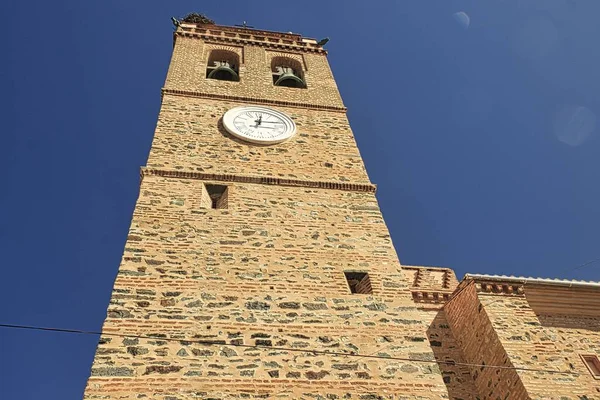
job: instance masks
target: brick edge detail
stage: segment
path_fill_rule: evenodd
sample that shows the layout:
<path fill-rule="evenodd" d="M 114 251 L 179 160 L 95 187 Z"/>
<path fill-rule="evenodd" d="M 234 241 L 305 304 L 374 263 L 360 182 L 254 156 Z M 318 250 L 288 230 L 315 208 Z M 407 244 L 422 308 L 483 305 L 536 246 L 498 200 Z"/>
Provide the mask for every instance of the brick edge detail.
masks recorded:
<path fill-rule="evenodd" d="M 412 297 L 414 302 L 421 303 L 427 303 L 442 304 L 447 302 L 453 297 L 453 292 L 449 291 L 444 291 L 432 289 L 426 290 L 412 287 L 411 290 Z"/>
<path fill-rule="evenodd" d="M 187 97 L 215 99 L 224 99 L 233 101 L 250 102 L 256 104 L 265 104 L 285 106 L 308 109 L 341 112 L 345 113 L 348 109 L 344 107 L 327 106 L 294 102 L 271 100 L 251 97 L 233 96 L 228 95 L 204 93 L 195 91 L 188 91 L 184 90 L 163 88 L 161 91 L 162 96 L 163 94 Z"/>
<path fill-rule="evenodd" d="M 475 285 L 476 291 L 479 293 L 497 294 L 516 295 L 520 296 L 524 295 L 524 285 L 522 284 L 509 283 L 489 282 L 476 282 Z"/>
<path fill-rule="evenodd" d="M 326 189 L 360 192 L 375 193 L 377 186 L 373 184 L 359 184 L 319 181 L 314 181 L 265 177 L 207 173 L 178 171 L 157 169 L 142 167 L 140 172 L 140 176 L 143 181 L 144 176 L 157 176 L 171 178 L 192 179 L 214 181 L 246 183 L 272 185 Z"/>

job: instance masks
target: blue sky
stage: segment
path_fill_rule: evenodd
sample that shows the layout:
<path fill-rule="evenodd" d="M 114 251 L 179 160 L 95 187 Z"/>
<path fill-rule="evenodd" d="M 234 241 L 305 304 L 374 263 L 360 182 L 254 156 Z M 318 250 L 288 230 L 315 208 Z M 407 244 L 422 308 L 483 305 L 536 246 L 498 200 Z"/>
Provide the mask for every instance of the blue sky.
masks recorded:
<path fill-rule="evenodd" d="M 139 167 L 145 163 L 160 103 L 160 94 L 172 47 L 170 17 L 197 10 L 228 26 L 246 21 L 257 28 L 296 32 L 319 39 L 329 35 L 329 58 L 372 182 L 379 184 L 378 198 L 402 264 L 448 266 L 461 277 L 466 272 L 600 280 L 600 263 L 574 267 L 600 257 L 600 46 L 600 3 L 594 0 L 468 1 L 306 1 L 293 5 L 279 1 L 239 1 L 217 2 L 111 1 L 93 2 L 68 0 L 59 2 L 3 2 L 0 6 L 2 21 L 0 168 L 2 175 L 0 237 L 2 260 L 0 286 L 0 322 L 96 330 L 101 328 L 139 186 Z M 96 337 L 0 329 L 0 398 L 69 400 L 81 398 L 97 341 Z M 468 30 L 452 15 L 462 10 L 471 17 Z"/>

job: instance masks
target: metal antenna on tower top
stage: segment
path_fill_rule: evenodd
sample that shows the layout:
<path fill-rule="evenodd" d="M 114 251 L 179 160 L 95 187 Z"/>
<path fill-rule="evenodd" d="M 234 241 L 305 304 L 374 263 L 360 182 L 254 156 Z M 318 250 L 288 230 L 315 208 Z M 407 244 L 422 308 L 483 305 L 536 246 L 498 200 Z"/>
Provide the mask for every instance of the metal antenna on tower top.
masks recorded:
<path fill-rule="evenodd" d="M 234 25 L 234 26 L 246 28 L 254 28 L 254 26 L 248 26 L 246 20 L 245 22 L 244 20 L 242 25 L 237 25 L 239 24 Z"/>

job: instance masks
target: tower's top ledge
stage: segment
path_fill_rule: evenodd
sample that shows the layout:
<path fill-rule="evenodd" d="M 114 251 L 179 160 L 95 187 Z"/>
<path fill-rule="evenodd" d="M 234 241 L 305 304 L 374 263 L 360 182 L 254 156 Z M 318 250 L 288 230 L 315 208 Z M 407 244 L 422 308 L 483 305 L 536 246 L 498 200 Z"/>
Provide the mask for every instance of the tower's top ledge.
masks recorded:
<path fill-rule="evenodd" d="M 190 36 L 197 36 L 211 40 L 234 42 L 248 42 L 269 47 L 292 48 L 296 50 L 319 52 L 327 53 L 315 39 L 303 37 L 299 34 L 253 29 L 246 27 L 229 26 L 221 25 L 198 23 L 181 22 L 175 32 L 175 35 Z"/>

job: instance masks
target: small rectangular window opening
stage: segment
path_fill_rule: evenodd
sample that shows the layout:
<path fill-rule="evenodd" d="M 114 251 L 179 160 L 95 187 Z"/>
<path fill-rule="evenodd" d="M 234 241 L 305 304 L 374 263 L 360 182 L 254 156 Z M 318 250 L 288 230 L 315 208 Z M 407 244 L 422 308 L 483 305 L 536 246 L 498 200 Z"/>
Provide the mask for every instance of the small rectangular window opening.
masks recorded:
<path fill-rule="evenodd" d="M 600 379 L 600 358 L 596 355 L 581 355 L 581 357 L 589 371 L 595 379 Z"/>
<path fill-rule="evenodd" d="M 372 294 L 372 288 L 370 280 L 368 273 L 362 272 L 344 272 L 348 285 L 352 294 Z"/>
<path fill-rule="evenodd" d="M 210 198 L 211 208 L 216 209 L 224 209 L 228 208 L 228 202 L 227 195 L 228 189 L 226 185 L 222 185 L 206 184 L 205 187 L 208 194 Z"/>

